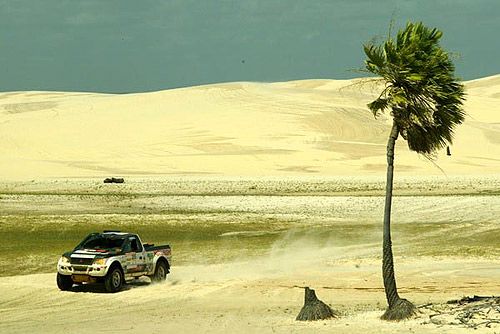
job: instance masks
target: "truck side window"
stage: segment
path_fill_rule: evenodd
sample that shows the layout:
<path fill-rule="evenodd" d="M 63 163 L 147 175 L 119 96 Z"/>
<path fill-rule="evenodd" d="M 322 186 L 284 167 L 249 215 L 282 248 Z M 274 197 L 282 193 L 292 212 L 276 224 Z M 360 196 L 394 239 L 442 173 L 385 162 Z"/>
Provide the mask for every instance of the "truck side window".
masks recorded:
<path fill-rule="evenodd" d="M 138 252 L 142 252 L 143 250 L 143 246 L 139 238 L 137 236 L 136 239 L 138 250 Z"/>
<path fill-rule="evenodd" d="M 141 245 L 139 240 L 135 237 L 131 237 L 130 240 L 131 248 L 133 252 L 138 252 L 142 251 L 142 245 Z"/>
<path fill-rule="evenodd" d="M 125 241 L 122 247 L 122 251 L 125 253 L 131 252 L 132 251 L 131 248 L 131 244 L 129 240 L 125 240 Z"/>

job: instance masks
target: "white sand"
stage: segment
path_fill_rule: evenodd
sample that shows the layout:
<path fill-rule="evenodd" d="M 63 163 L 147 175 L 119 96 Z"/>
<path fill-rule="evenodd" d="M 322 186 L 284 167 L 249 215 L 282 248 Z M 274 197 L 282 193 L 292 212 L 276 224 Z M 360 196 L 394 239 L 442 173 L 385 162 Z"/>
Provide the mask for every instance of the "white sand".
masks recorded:
<path fill-rule="evenodd" d="M 46 178 L 123 176 L 135 179 L 124 186 L 130 189 L 143 178 L 191 175 L 234 177 L 260 177 L 316 176 L 320 177 L 339 176 L 382 177 L 385 172 L 385 146 L 390 125 L 387 118 L 374 119 L 365 105 L 376 96 L 375 88 L 368 86 L 349 86 L 355 81 L 305 80 L 285 83 L 237 83 L 212 85 L 141 94 L 115 95 L 75 93 L 19 92 L 0 94 L 0 178 L 5 192 L 51 188 L 60 189 L 90 189 L 89 183 L 21 183 L 10 185 L 10 181 Z M 464 328 L 423 323 L 426 316 L 399 323 L 389 323 L 378 320 L 385 305 L 379 262 L 372 257 L 356 260 L 355 254 L 337 254 L 337 249 L 299 249 L 281 256 L 272 256 L 243 263 L 224 263 L 217 265 L 176 267 L 165 284 L 151 286 L 133 285 L 131 289 L 115 294 L 58 291 L 53 273 L 0 278 L 0 333 L 123 333 L 469 333 Z M 441 151 L 435 162 L 449 175 L 482 176 L 488 185 L 478 184 L 479 189 L 495 190 L 500 172 L 500 75 L 467 83 L 466 121 L 457 131 L 451 158 Z M 471 258 L 400 258 L 396 259 L 399 288 L 402 294 L 416 303 L 439 302 L 469 294 L 499 294 L 500 263 L 497 259 Z M 316 289 L 319 297 L 345 314 L 340 320 L 300 323 L 293 320 L 302 306 L 303 292 L 299 287 L 307 284 Z M 397 146 L 396 173 L 405 177 L 441 175 L 441 171 L 428 161 L 409 151 L 401 139 Z M 476 183 L 467 181 L 466 189 L 476 189 Z M 460 191 L 441 185 L 446 192 Z M 479 331 L 493 334 L 498 328 Z M 190 192 L 180 186 L 171 189 Z M 413 210 L 422 210 L 417 204 Z"/>
<path fill-rule="evenodd" d="M 377 89 L 373 84 L 353 85 L 357 80 L 305 80 L 283 83 L 234 83 L 211 85 L 139 94 L 118 95 L 41 92 L 0 93 L 0 175 L 3 180 L 34 179 L 44 177 L 76 177 L 180 175 L 270 176 L 309 175 L 382 175 L 385 170 L 385 147 L 390 124 L 387 118 L 374 119 L 365 105 L 376 96 Z M 448 175 L 500 174 L 500 75 L 466 83 L 468 96 L 466 104 L 467 120 L 457 130 L 451 158 L 441 151 L 436 162 Z M 442 174 L 440 170 L 427 160 L 409 151 L 405 143 L 400 139 L 397 149 L 396 166 L 398 173 L 416 175 Z"/>
<path fill-rule="evenodd" d="M 217 265 L 176 267 L 166 283 L 157 285 L 133 284 L 129 290 L 114 294 L 107 294 L 91 289 L 82 289 L 78 292 L 60 292 L 55 285 L 55 274 L 43 274 L 0 278 L 0 299 L 1 309 L 0 332 L 5 333 L 171 333 L 421 333 L 467 333 L 471 330 L 458 326 L 429 324 L 428 316 L 421 314 L 419 318 L 397 323 L 389 323 L 379 319 L 385 304 L 378 263 L 342 261 L 335 260 L 335 250 L 322 250 L 320 255 L 309 253 L 310 261 L 295 261 L 291 256 L 273 257 L 242 263 L 228 263 Z M 481 294 L 486 295 L 498 292 L 499 262 L 474 259 L 434 259 L 430 258 L 414 263 L 399 259 L 399 292 L 416 303 L 441 302 L 464 295 Z M 303 288 L 306 284 L 315 288 L 319 298 L 328 303 L 343 314 L 341 319 L 306 323 L 294 321 L 303 303 Z M 493 333 L 500 327 L 483 328 L 474 332 Z"/>

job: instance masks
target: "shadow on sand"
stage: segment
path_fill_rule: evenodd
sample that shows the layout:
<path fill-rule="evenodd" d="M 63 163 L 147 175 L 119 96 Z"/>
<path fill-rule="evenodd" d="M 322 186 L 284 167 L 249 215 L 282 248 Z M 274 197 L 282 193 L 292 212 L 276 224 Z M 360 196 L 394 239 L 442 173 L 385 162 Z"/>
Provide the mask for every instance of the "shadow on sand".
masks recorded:
<path fill-rule="evenodd" d="M 103 283 L 98 283 L 88 284 L 82 283 L 84 284 L 74 284 L 69 292 L 85 293 L 108 293 L 105 288 Z M 148 279 L 137 279 L 139 280 L 134 280 L 124 284 L 120 292 L 126 291 L 141 287 L 152 285 L 152 282 Z"/>

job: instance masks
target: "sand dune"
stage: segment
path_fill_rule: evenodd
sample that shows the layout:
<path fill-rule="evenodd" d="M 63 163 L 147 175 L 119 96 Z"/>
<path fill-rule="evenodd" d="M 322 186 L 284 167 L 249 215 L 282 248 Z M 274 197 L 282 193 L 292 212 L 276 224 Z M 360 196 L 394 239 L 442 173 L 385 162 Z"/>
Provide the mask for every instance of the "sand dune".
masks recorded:
<path fill-rule="evenodd" d="M 360 85 L 358 80 L 303 80 L 280 83 L 251 83 L 245 82 L 209 85 L 147 93 L 118 95 L 86 93 L 40 92 L 12 92 L 0 94 L 0 175 L 5 179 L 29 179 L 39 177 L 98 177 L 106 175 L 234 175 L 246 176 L 329 175 L 383 175 L 385 168 L 385 145 L 390 122 L 385 117 L 375 120 L 366 107 L 366 103 L 373 99 L 377 92 L 376 86 L 369 84 Z M 457 131 L 451 158 L 440 152 L 435 162 L 449 175 L 499 173 L 500 166 L 500 75 L 466 82 L 468 97 L 466 104 L 467 120 Z M 424 174 L 441 174 L 440 170 L 425 159 L 409 151 L 401 140 L 398 144 L 397 168 L 399 173 Z"/>

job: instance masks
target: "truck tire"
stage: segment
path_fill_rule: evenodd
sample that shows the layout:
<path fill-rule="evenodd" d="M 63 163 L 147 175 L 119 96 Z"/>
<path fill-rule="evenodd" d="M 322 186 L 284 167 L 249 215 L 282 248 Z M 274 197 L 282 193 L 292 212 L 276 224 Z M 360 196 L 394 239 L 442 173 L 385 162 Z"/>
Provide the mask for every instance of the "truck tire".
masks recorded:
<path fill-rule="evenodd" d="M 168 272 L 168 268 L 166 262 L 163 260 L 161 260 L 157 262 L 154 274 L 151 278 L 152 282 L 161 282 L 166 280 L 166 277 Z"/>
<path fill-rule="evenodd" d="M 120 267 L 116 266 L 114 266 L 110 268 L 110 269 L 104 280 L 105 290 L 108 292 L 112 293 L 120 291 L 123 285 L 124 281 L 124 277 L 123 272 Z"/>
<path fill-rule="evenodd" d="M 70 275 L 63 275 L 59 273 L 57 273 L 57 280 L 56 278 L 58 288 L 63 291 L 67 291 L 71 289 L 74 283 Z"/>

